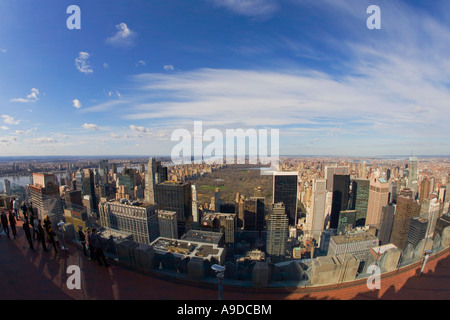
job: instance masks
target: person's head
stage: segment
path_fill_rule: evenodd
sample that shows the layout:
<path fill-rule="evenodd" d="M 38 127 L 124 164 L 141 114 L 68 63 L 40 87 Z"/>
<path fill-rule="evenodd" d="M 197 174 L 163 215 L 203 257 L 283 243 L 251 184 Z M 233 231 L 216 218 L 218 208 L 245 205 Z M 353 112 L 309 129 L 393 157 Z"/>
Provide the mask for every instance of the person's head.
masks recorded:
<path fill-rule="evenodd" d="M 92 230 L 92 233 L 96 233 L 97 231 L 96 227 L 95 229 L 94 227 Z"/>

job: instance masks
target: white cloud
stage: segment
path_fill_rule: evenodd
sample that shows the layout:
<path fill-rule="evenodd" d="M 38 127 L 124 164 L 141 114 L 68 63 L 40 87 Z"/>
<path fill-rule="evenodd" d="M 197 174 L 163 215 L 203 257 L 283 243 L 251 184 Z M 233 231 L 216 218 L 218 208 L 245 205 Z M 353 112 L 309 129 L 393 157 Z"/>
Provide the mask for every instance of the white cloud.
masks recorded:
<path fill-rule="evenodd" d="M 114 46 L 123 47 L 128 47 L 133 45 L 134 43 L 134 39 L 136 36 L 135 32 L 134 32 L 127 27 L 126 23 L 121 23 L 117 25 L 116 26 L 117 32 L 111 37 L 106 39 L 106 42 Z"/>
<path fill-rule="evenodd" d="M 8 124 L 14 125 L 18 125 L 20 122 L 20 120 L 15 120 L 14 117 L 12 117 L 8 115 L 4 115 L 0 116 L 2 117 L 4 122 Z"/>
<path fill-rule="evenodd" d="M 143 133 L 149 133 L 151 132 L 150 129 L 140 126 L 130 125 L 129 127 L 131 130 Z"/>
<path fill-rule="evenodd" d="M 37 128 L 30 128 L 32 129 L 24 130 L 17 130 L 13 133 L 15 134 L 22 135 L 28 135 L 32 133 L 32 132 L 37 130 Z"/>
<path fill-rule="evenodd" d="M 9 130 L 9 127 L 5 126 L 1 126 L 0 128 L 3 130 Z"/>
<path fill-rule="evenodd" d="M 278 6 L 275 1 L 271 0 L 208 0 L 218 7 L 223 7 L 237 14 L 254 18 L 267 18 L 274 14 L 278 10 Z"/>
<path fill-rule="evenodd" d="M 1 52 L 5 54 L 7 53 L 7 50 L 5 49 L 0 49 L 0 53 Z"/>
<path fill-rule="evenodd" d="M 96 124 L 92 124 L 86 123 L 81 126 L 84 128 L 84 129 L 98 131 L 99 129 L 99 128 Z"/>
<path fill-rule="evenodd" d="M 22 103 L 35 102 L 39 100 L 38 96 L 39 94 L 39 90 L 35 88 L 32 88 L 30 94 L 27 95 L 26 98 L 19 98 L 11 99 L 10 102 L 20 102 Z"/>
<path fill-rule="evenodd" d="M 36 143 L 56 143 L 57 141 L 57 140 L 51 137 L 40 137 L 32 139 L 33 142 Z"/>
<path fill-rule="evenodd" d="M 0 143 L 4 143 L 8 145 L 10 145 L 12 143 L 17 141 L 17 138 L 12 136 L 9 136 L 5 137 L 0 137 Z"/>
<path fill-rule="evenodd" d="M 75 100 L 72 100 L 73 106 L 78 109 L 82 107 L 82 106 L 81 102 L 77 99 L 73 99 Z"/>
<path fill-rule="evenodd" d="M 120 98 L 121 97 L 121 93 L 117 90 L 113 90 L 115 91 L 108 91 L 107 94 L 109 97 L 116 96 Z"/>
<path fill-rule="evenodd" d="M 174 67 L 171 65 L 164 65 L 164 70 L 169 71 L 174 71 Z"/>
<path fill-rule="evenodd" d="M 93 73 L 93 70 L 89 64 L 88 60 L 90 56 L 89 53 L 85 52 L 79 52 L 79 54 L 77 58 L 75 60 L 75 65 L 77 68 L 77 70 L 83 73 L 88 74 Z"/>
<path fill-rule="evenodd" d="M 143 60 L 140 60 L 135 63 L 135 64 L 137 67 L 140 66 L 145 66 L 146 64 L 147 63 Z"/>
<path fill-rule="evenodd" d="M 109 68 L 109 64 L 107 63 L 103 63 L 103 65 L 104 69 L 108 69 Z"/>

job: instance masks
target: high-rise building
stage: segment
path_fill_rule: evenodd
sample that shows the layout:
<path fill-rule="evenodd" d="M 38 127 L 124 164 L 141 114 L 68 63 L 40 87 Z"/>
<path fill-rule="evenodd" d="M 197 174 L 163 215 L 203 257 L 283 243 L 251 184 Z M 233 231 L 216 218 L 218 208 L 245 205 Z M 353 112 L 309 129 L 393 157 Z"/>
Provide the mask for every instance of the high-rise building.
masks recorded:
<path fill-rule="evenodd" d="M 272 209 L 267 221 L 267 234 L 266 251 L 275 261 L 279 260 L 283 260 L 286 253 L 286 246 L 288 238 L 288 234 L 289 220 L 286 214 L 284 204 L 282 203 L 273 203 L 271 209 Z"/>
<path fill-rule="evenodd" d="M 149 244 L 159 236 L 159 232 L 158 215 L 156 211 L 158 205 L 154 204 L 136 202 L 132 204 L 128 202 L 114 201 L 109 202 L 103 201 L 99 204 L 99 219 L 101 226 L 115 230 L 131 233 L 135 242 Z"/>
<path fill-rule="evenodd" d="M 419 195 L 419 202 L 420 204 L 427 200 L 429 196 L 432 191 L 431 184 L 431 180 L 427 178 L 425 178 L 419 183 L 418 187 Z"/>
<path fill-rule="evenodd" d="M 148 165 L 147 172 L 145 176 L 145 183 L 144 198 L 146 202 L 155 203 L 156 199 L 155 198 L 155 186 L 160 183 L 167 181 L 167 168 L 162 166 L 160 162 L 156 162 L 153 157 L 149 159 Z"/>
<path fill-rule="evenodd" d="M 192 198 L 192 214 L 194 227 L 197 228 L 199 227 L 200 221 L 201 220 L 200 213 L 198 205 L 197 195 L 196 186 L 192 184 L 191 186 Z"/>
<path fill-rule="evenodd" d="M 220 212 L 220 205 L 224 203 L 223 202 L 221 198 L 220 189 L 218 188 L 215 189 L 214 198 L 214 211 L 216 212 Z"/>
<path fill-rule="evenodd" d="M 312 189 L 311 206 L 310 213 L 307 217 L 308 225 L 310 226 L 310 230 L 312 237 L 318 237 L 322 231 L 325 227 L 326 203 L 326 197 L 327 193 L 326 186 L 326 179 L 313 179 Z"/>
<path fill-rule="evenodd" d="M 29 187 L 31 199 L 33 206 L 39 217 L 42 220 L 48 215 L 54 229 L 57 229 L 56 224 L 63 220 L 64 214 L 63 202 L 59 195 L 59 189 L 54 174 L 45 174 L 33 173 L 33 184 L 28 186 Z"/>
<path fill-rule="evenodd" d="M 176 216 L 176 211 L 157 210 L 158 217 L 159 231 L 159 236 L 162 237 L 172 239 L 178 239 L 178 230 Z"/>
<path fill-rule="evenodd" d="M 418 170 L 418 162 L 417 157 L 409 157 L 408 170 L 408 183 L 407 187 L 413 191 L 414 194 L 417 190 Z"/>
<path fill-rule="evenodd" d="M 178 235 L 181 236 L 186 232 L 186 224 L 188 220 L 192 220 L 192 189 L 190 183 L 184 183 L 178 182 L 166 181 L 155 185 L 154 197 L 159 209 L 162 210 L 174 211 L 177 213 Z"/>
<path fill-rule="evenodd" d="M 298 172 L 274 172 L 273 179 L 273 203 L 278 203 L 282 202 L 284 205 L 285 211 L 291 225 L 296 225 L 297 223 L 298 192 Z"/>
<path fill-rule="evenodd" d="M 331 211 L 330 222 L 330 228 L 334 229 L 338 228 L 339 220 L 339 215 L 341 211 L 346 211 L 348 208 L 349 197 L 350 177 L 349 175 L 337 175 L 335 174 L 333 178 L 333 186 L 332 190 L 333 194 Z"/>
<path fill-rule="evenodd" d="M 406 241 L 406 245 L 410 244 L 415 248 L 421 240 L 425 238 L 426 236 L 428 224 L 428 219 L 419 217 L 412 217 L 410 223 L 408 233 Z"/>
<path fill-rule="evenodd" d="M 337 229 L 339 233 L 344 233 L 348 230 L 352 230 L 355 226 L 356 220 L 356 210 L 343 210 L 339 212 L 339 217 Z"/>
<path fill-rule="evenodd" d="M 219 213 L 213 212 L 214 213 L 209 213 L 203 216 L 201 221 L 201 225 L 203 230 L 212 230 L 216 232 L 220 232 L 224 234 L 224 238 L 225 244 L 229 245 L 234 244 L 235 240 L 235 232 L 237 224 L 237 219 L 236 214 Z"/>
<path fill-rule="evenodd" d="M 442 236 L 442 233 L 445 228 L 449 226 L 450 226 L 450 212 L 443 214 L 442 216 L 437 219 L 435 228 L 434 233 L 435 237 L 437 235 Z"/>
<path fill-rule="evenodd" d="M 424 218 L 428 219 L 428 226 L 427 230 L 426 237 L 433 238 L 434 236 L 434 232 L 436 225 L 437 219 L 439 218 L 440 212 L 440 208 L 441 206 L 438 200 L 438 199 L 435 198 L 430 200 L 429 208 L 427 216 Z"/>
<path fill-rule="evenodd" d="M 373 226 L 379 229 L 380 225 L 381 215 L 382 211 L 382 207 L 388 204 L 389 194 L 389 184 L 386 180 L 382 178 L 376 179 L 371 179 L 370 183 L 369 192 L 369 198 L 368 202 L 367 215 L 365 225 L 368 226 Z"/>
<path fill-rule="evenodd" d="M 84 169 L 82 172 L 82 192 L 83 196 L 90 196 L 91 200 L 91 205 L 92 210 L 97 211 L 98 211 L 98 199 L 96 193 L 96 186 L 95 182 L 94 171 L 91 169 Z"/>
<path fill-rule="evenodd" d="M 390 239 L 392 231 L 396 205 L 392 203 L 390 203 L 382 207 L 382 214 L 380 224 L 380 228 L 378 236 L 380 241 L 382 245 L 390 243 Z"/>
<path fill-rule="evenodd" d="M 394 181 L 392 181 L 389 186 L 389 196 L 388 203 L 396 203 L 397 195 L 397 186 Z"/>
<path fill-rule="evenodd" d="M 265 220 L 265 209 L 264 198 L 250 197 L 252 198 L 244 200 L 244 225 L 243 227 L 245 231 L 255 231 L 262 232 L 264 228 Z"/>
<path fill-rule="evenodd" d="M 414 200 L 410 197 L 398 196 L 394 219 L 390 241 L 400 249 L 402 250 L 405 248 L 407 236 L 409 229 L 411 218 L 416 217 L 420 215 L 420 205 Z"/>
<path fill-rule="evenodd" d="M 358 259 L 363 259 L 368 254 L 370 249 L 379 246 L 379 239 L 370 232 L 368 231 L 362 230 L 360 231 L 355 231 L 347 233 L 344 235 L 331 236 L 329 246 L 328 252 L 328 256 L 333 256 L 347 254 L 353 254 Z"/>
<path fill-rule="evenodd" d="M 352 182 L 352 192 L 355 196 L 354 201 L 355 205 L 354 206 L 354 210 L 356 210 L 356 219 L 355 226 L 361 226 L 365 225 L 365 222 L 367 215 L 369 197 L 370 179 L 354 179 Z"/>
<path fill-rule="evenodd" d="M 108 160 L 106 159 L 99 161 L 99 169 L 100 183 L 103 184 L 107 183 L 108 182 L 109 170 Z"/>
<path fill-rule="evenodd" d="M 6 195 L 10 195 L 12 194 L 11 185 L 11 184 L 10 180 L 6 179 L 4 179 L 4 190 L 6 194 Z"/>
<path fill-rule="evenodd" d="M 334 175 L 349 175 L 349 167 L 347 166 L 326 166 L 325 169 L 325 177 L 327 181 L 327 189 L 328 193 L 333 191 L 334 179 Z"/>

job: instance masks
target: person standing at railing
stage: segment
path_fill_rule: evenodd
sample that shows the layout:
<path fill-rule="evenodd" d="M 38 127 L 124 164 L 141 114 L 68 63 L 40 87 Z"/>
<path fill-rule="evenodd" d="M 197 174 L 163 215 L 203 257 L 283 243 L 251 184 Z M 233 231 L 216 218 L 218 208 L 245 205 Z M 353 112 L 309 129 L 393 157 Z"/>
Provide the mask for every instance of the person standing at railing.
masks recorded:
<path fill-rule="evenodd" d="M 19 213 L 20 205 L 19 200 L 17 197 L 13 202 L 13 207 L 14 213 L 18 221 L 19 219 L 20 221 Z"/>
<path fill-rule="evenodd" d="M 30 213 L 29 216 L 30 226 L 32 230 L 32 236 L 33 240 L 36 240 L 37 231 L 36 226 L 37 228 L 37 224 L 35 224 L 36 219 L 35 215 Z"/>
<path fill-rule="evenodd" d="M 55 237 L 55 233 L 53 231 L 51 227 L 50 227 L 46 230 L 47 232 L 47 236 L 50 244 L 53 246 L 56 255 L 58 252 L 57 245 Z"/>
<path fill-rule="evenodd" d="M 11 212 L 10 210 L 9 217 L 9 223 L 15 240 L 17 236 L 16 226 L 16 222 L 15 215 L 12 210 Z"/>
<path fill-rule="evenodd" d="M 86 237 L 82 229 L 82 226 L 79 226 L 79 230 L 78 233 L 80 241 L 82 245 L 84 255 L 87 256 L 86 241 Z"/>
<path fill-rule="evenodd" d="M 26 236 L 27 240 L 29 244 L 29 248 L 33 250 L 34 252 L 34 249 L 31 232 L 30 227 L 28 220 L 25 217 L 24 222 L 22 227 Z"/>
<path fill-rule="evenodd" d="M 97 229 L 93 227 L 92 231 L 91 236 L 89 240 L 90 244 L 93 246 L 95 251 L 96 257 L 100 266 L 105 265 L 105 268 L 109 266 L 106 260 L 106 258 L 103 251 L 102 244 L 99 237 L 97 233 Z"/>
<path fill-rule="evenodd" d="M 22 209 L 22 214 L 24 218 L 24 220 L 28 220 L 28 208 L 25 202 L 26 201 L 23 201 L 21 206 L 20 207 L 21 211 Z"/>
<path fill-rule="evenodd" d="M 40 220 L 36 218 L 35 221 L 37 232 L 37 237 L 39 242 L 40 240 L 44 251 L 48 252 L 49 251 L 46 246 L 46 238 L 45 233 Z"/>
<path fill-rule="evenodd" d="M 94 247 L 92 245 L 90 241 L 91 236 L 91 232 L 90 228 L 87 228 L 86 231 L 85 235 L 86 243 L 87 248 L 89 252 L 89 259 L 93 261 L 96 260 Z"/>
<path fill-rule="evenodd" d="M 1 222 L 4 230 L 8 238 L 10 239 L 8 223 L 8 218 L 4 210 L 1 215 Z"/>

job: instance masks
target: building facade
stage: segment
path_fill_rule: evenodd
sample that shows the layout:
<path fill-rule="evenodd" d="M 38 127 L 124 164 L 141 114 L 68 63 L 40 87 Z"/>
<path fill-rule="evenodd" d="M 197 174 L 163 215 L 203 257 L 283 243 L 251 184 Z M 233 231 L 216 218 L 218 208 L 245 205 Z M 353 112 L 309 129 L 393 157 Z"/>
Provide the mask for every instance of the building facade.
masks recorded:
<path fill-rule="evenodd" d="M 159 230 L 158 215 L 156 211 L 158 205 L 147 203 L 135 203 L 134 205 L 128 202 L 114 201 L 108 202 L 104 201 L 99 203 L 99 218 L 101 226 L 111 229 L 132 234 L 134 242 L 149 244 L 159 236 Z"/>

